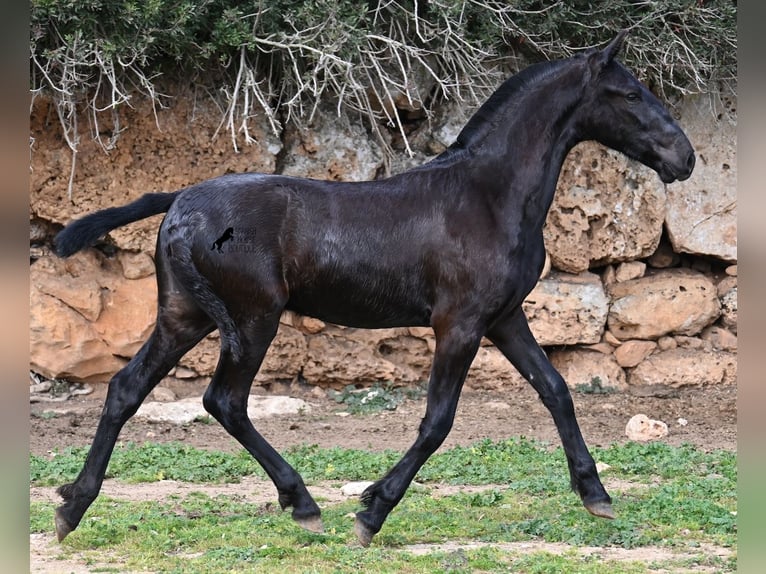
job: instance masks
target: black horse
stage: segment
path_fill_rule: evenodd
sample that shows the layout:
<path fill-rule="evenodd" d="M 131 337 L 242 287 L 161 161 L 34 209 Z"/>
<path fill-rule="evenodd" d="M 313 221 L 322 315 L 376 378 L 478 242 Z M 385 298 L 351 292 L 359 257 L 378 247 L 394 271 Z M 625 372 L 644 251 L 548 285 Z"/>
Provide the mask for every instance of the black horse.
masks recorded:
<path fill-rule="evenodd" d="M 353 183 L 330 182 L 273 175 L 244 174 L 223 176 L 171 193 L 147 194 L 131 204 L 94 213 L 70 224 L 55 239 L 57 254 L 66 258 L 114 228 L 167 211 L 159 230 L 155 258 L 158 286 L 158 312 L 154 331 L 135 357 L 112 378 L 91 449 L 77 479 L 57 490 L 65 501 L 56 511 L 55 524 L 59 541 L 75 528 L 99 491 L 118 433 L 151 390 L 188 350 L 214 329 L 220 330 L 220 360 L 203 400 L 205 408 L 254 456 L 275 484 L 281 508 L 292 507 L 292 517 L 306 529 L 321 531 L 320 510 L 297 473 L 255 429 L 245 413 L 250 387 L 277 329 L 282 312 L 287 309 L 333 323 L 362 328 L 430 325 L 437 337 L 425 412 L 414 444 L 388 473 L 362 493 L 363 510 L 356 514 L 355 531 L 362 545 L 368 545 L 426 460 L 442 444 L 452 425 L 462 385 L 483 336 L 487 336 L 530 383 L 552 415 L 563 444 L 573 488 L 592 515 L 613 518 L 611 502 L 580 432 L 568 387 L 534 339 L 520 305 L 537 282 L 544 263 L 543 227 L 564 158 L 575 143 L 595 140 L 653 168 L 665 184 L 690 177 L 696 159 L 691 144 L 660 101 L 615 59 L 625 35 L 624 30 L 602 50 L 594 49 L 567 59 L 534 65 L 511 77 L 481 106 L 449 148 L 428 164 L 383 180 Z M 252 250 L 219 252 L 209 248 L 226 229 L 258 228 Z"/>

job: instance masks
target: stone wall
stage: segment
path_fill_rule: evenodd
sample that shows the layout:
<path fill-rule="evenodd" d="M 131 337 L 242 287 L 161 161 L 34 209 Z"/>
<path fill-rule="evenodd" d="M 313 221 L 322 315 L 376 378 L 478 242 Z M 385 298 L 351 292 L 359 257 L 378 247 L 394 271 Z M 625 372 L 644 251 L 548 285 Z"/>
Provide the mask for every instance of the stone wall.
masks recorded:
<path fill-rule="evenodd" d="M 544 231 L 551 266 L 523 305 L 534 333 L 571 386 L 599 383 L 625 390 L 627 386 L 728 384 L 736 381 L 737 284 L 736 273 L 736 111 L 731 101 L 698 96 L 682 103 L 680 118 L 698 153 L 697 169 L 688 181 L 664 186 L 654 172 L 594 143 L 579 144 L 567 159 Z M 323 109 L 305 130 L 290 127 L 275 137 L 256 117 L 249 129 L 258 141 L 235 152 L 227 135 L 213 136 L 220 120 L 220 110 L 200 99 L 180 97 L 155 115 L 150 107 L 139 104 L 120 113 L 121 136 L 108 151 L 91 138 L 83 137 L 78 155 L 71 202 L 67 195 L 71 155 L 63 140 L 53 108 L 38 99 L 31 115 L 32 148 L 30 190 L 31 249 L 30 284 L 30 369 L 47 377 L 105 383 L 137 350 L 152 330 L 156 305 L 153 248 L 159 216 L 111 232 L 108 244 L 61 261 L 50 254 L 50 238 L 61 225 L 92 210 L 123 204 L 149 191 L 168 191 L 228 172 L 258 171 L 343 180 L 369 179 L 422 163 L 451 143 L 468 112 L 447 104 L 409 134 L 415 157 L 400 154 L 389 160 L 363 127 L 341 119 Z M 300 379 L 315 385 L 339 387 L 385 380 L 405 384 L 426 380 L 435 343 L 430 328 L 364 330 L 345 328 L 285 312 L 277 337 L 256 380 L 257 385 Z M 469 373 L 467 385 L 490 388 L 524 382 L 495 348 L 485 340 Z M 175 378 L 209 377 L 219 356 L 216 332 L 187 354 L 172 373 Z M 109 117 L 99 123 L 102 134 L 108 134 Z"/>

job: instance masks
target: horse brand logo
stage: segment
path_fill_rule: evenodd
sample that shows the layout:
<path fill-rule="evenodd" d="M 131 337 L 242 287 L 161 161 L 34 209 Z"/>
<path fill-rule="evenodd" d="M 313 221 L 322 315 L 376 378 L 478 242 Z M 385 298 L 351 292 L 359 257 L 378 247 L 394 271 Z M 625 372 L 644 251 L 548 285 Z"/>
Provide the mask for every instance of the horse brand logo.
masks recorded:
<path fill-rule="evenodd" d="M 253 252 L 255 248 L 253 244 L 256 234 L 256 229 L 253 227 L 237 229 L 236 234 L 233 227 L 228 227 L 216 241 L 214 241 L 210 251 L 214 250 L 220 253 L 231 253 L 238 252 L 242 253 Z M 230 243 L 224 252 L 223 246 L 228 242 Z"/>
<path fill-rule="evenodd" d="M 234 231 L 233 227 L 228 227 L 225 231 L 213 244 L 211 247 L 211 250 L 216 250 L 220 253 L 223 253 L 222 247 L 224 243 L 230 240 L 234 237 Z"/>

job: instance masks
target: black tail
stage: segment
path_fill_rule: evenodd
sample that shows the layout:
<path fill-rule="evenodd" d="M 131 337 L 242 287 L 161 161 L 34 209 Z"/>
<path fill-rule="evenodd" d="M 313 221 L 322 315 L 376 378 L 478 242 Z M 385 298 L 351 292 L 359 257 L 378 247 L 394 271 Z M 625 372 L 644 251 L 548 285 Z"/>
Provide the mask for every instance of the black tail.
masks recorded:
<path fill-rule="evenodd" d="M 179 192 L 171 193 L 150 193 L 125 206 L 109 208 L 88 215 L 71 223 L 58 233 L 54 239 L 54 245 L 55 253 L 60 257 L 67 257 L 88 246 L 110 231 L 124 225 L 155 215 L 168 211 Z"/>

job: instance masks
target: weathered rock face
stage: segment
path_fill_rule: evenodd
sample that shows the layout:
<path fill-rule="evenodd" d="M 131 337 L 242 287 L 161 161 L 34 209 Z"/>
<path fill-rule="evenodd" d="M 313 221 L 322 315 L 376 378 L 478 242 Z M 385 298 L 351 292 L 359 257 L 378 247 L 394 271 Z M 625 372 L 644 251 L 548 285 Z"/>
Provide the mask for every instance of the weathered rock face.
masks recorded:
<path fill-rule="evenodd" d="M 577 275 L 562 273 L 552 273 L 545 279 L 541 280 L 525 300 L 523 307 L 532 331 L 540 345 L 567 345 L 597 343 L 601 337 L 608 312 L 608 300 L 604 292 L 600 278 L 593 273 L 584 273 Z"/>
<path fill-rule="evenodd" d="M 562 169 L 556 195 L 548 216 L 544 234 L 546 245 L 551 257 L 553 267 L 576 274 L 598 265 L 642 258 L 651 255 L 657 247 L 661 236 L 666 197 L 664 186 L 655 172 L 636 162 L 630 162 L 617 153 L 593 142 L 583 142 L 571 151 Z"/>
<path fill-rule="evenodd" d="M 381 152 L 365 130 L 359 124 L 351 124 L 345 119 L 330 111 L 319 108 L 310 124 L 300 130 L 293 126 L 287 127 L 285 135 L 285 162 L 282 168 L 282 174 L 328 180 L 351 181 L 362 181 L 374 179 L 381 167 L 383 158 Z"/>
<path fill-rule="evenodd" d="M 638 279 L 615 284 L 610 287 L 612 302 L 607 321 L 610 331 L 619 339 L 657 339 L 663 335 L 670 333 L 686 335 L 696 335 L 720 316 L 720 305 L 714 284 L 702 274 L 689 270 L 662 270 L 655 274 Z"/>
<path fill-rule="evenodd" d="M 395 363 L 375 352 L 369 344 L 352 336 L 340 336 L 329 333 L 321 333 L 310 338 L 307 360 L 303 368 L 303 377 L 310 383 L 316 384 L 345 385 L 356 381 L 362 384 L 368 384 L 378 381 L 394 381 L 406 383 L 414 383 L 421 379 L 418 372 L 406 366 Z"/>
<path fill-rule="evenodd" d="M 523 306 L 531 328 L 571 387 L 591 384 L 596 376 L 604 387 L 734 383 L 736 375 L 737 291 L 736 264 L 723 271 L 718 261 L 736 261 L 735 153 L 729 116 L 716 121 L 702 100 L 685 105 L 682 121 L 698 151 L 697 167 L 691 179 L 665 187 L 654 172 L 594 143 L 579 144 L 567 158 L 543 235 L 553 269 L 528 296 Z M 151 108 L 140 104 L 120 112 L 122 135 L 108 153 L 88 137 L 81 140 L 72 202 L 66 194 L 71 158 L 45 101 L 38 99 L 30 121 L 34 140 L 30 186 L 31 241 L 36 245 L 30 272 L 30 367 L 46 376 L 106 382 L 146 340 L 155 322 L 156 302 L 153 250 L 161 215 L 110 232 L 116 255 L 110 258 L 93 249 L 63 261 L 50 257 L 46 246 L 52 228 L 97 209 L 126 203 L 149 191 L 174 190 L 224 173 L 254 171 L 344 180 L 371 179 L 423 163 L 450 145 L 470 114 L 452 102 L 408 136 L 415 155 L 386 158 L 363 126 L 336 119 L 333 112 L 320 109 L 306 129 L 288 128 L 276 137 L 265 118 L 253 118 L 249 129 L 255 143 L 246 143 L 240 134 L 236 153 L 227 134 L 212 138 L 221 120 L 214 106 L 180 97 L 158 113 L 159 132 Z M 388 380 L 403 384 L 427 380 L 436 342 L 431 329 L 418 327 L 370 331 L 347 329 L 285 312 L 276 337 L 257 376 L 256 385 L 301 379 L 316 385 L 339 387 Z M 525 384 L 522 377 L 496 348 L 484 340 L 470 369 L 465 385 L 490 389 Z M 211 376 L 217 365 L 220 340 L 214 332 L 183 357 L 173 372 L 177 378 Z M 687 254 L 705 254 L 705 265 L 698 265 Z"/>
<path fill-rule="evenodd" d="M 632 370 L 628 375 L 628 383 L 633 386 L 654 385 L 663 385 L 671 387 L 677 387 L 698 385 L 731 384 L 736 382 L 736 356 L 726 352 L 717 352 L 701 349 L 689 349 L 677 348 L 651 355 Z"/>
<path fill-rule="evenodd" d="M 683 125 L 696 151 L 697 159 L 693 175 L 688 181 L 675 183 L 669 188 L 666 218 L 666 225 L 670 239 L 676 252 L 715 256 L 726 261 L 737 261 L 737 176 L 736 153 L 736 121 L 730 108 L 737 105 L 726 99 L 722 100 L 713 96 L 696 96 L 685 101 L 682 109 Z M 713 115 L 720 119 L 715 122 L 708 121 Z"/>
<path fill-rule="evenodd" d="M 133 356 L 148 337 L 154 325 L 156 312 L 156 285 L 153 275 L 135 279 L 125 279 L 119 260 L 106 258 L 94 251 L 86 251 L 66 260 L 46 258 L 37 261 L 30 270 L 30 361 L 32 369 L 46 376 L 86 381 L 106 381 Z"/>
<path fill-rule="evenodd" d="M 618 363 L 613 355 L 590 350 L 578 349 L 567 349 L 569 350 L 553 351 L 550 355 L 550 360 L 571 388 L 576 388 L 580 386 L 587 388 L 600 387 L 605 389 L 622 390 L 626 389 L 627 381 L 625 373 Z"/>
<path fill-rule="evenodd" d="M 630 340 L 622 343 L 614 352 L 615 358 L 618 364 L 624 368 L 634 367 L 639 364 L 647 357 L 658 347 L 657 343 L 653 341 Z"/>
<path fill-rule="evenodd" d="M 84 134 L 79 145 L 71 200 L 66 196 L 71 166 L 71 153 L 63 139 L 55 110 L 44 98 L 38 98 L 30 118 L 30 135 L 33 139 L 30 176 L 30 214 L 44 220 L 64 224 L 91 211 L 128 203 L 148 192 L 173 191 L 225 173 L 254 171 L 269 173 L 275 171 L 277 154 L 282 150 L 282 142 L 272 132 L 265 117 L 254 117 L 249 128 L 255 143 L 247 144 L 240 135 L 238 142 L 239 153 L 234 151 L 231 140 L 224 131 L 217 139 L 213 137 L 220 124 L 220 111 L 212 101 L 190 95 L 180 95 L 166 108 L 154 110 L 143 101 L 132 107 L 122 106 L 119 111 L 121 132 L 116 144 L 105 150 L 100 144 Z M 109 236 L 120 249 L 153 254 L 156 235 L 162 216 L 155 216 L 112 231 Z M 99 119 L 101 132 L 106 133 L 114 127 L 111 115 L 104 113 Z M 90 119 L 84 116 L 79 123 L 83 126 L 90 125 Z"/>

